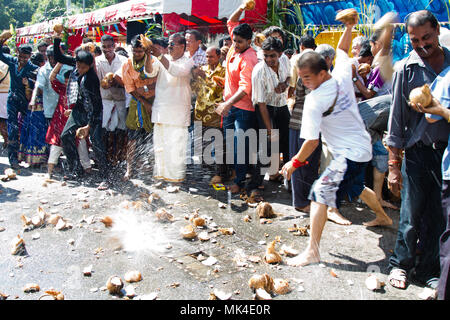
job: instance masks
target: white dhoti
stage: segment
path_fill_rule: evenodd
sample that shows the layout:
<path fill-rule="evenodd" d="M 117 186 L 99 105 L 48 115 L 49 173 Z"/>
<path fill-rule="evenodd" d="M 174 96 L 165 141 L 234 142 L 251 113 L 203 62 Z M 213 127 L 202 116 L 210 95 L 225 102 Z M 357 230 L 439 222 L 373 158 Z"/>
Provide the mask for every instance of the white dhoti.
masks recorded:
<path fill-rule="evenodd" d="M 153 130 L 153 140 L 155 161 L 154 164 L 154 177 L 157 179 L 163 179 L 170 182 L 180 182 L 185 179 L 186 171 L 186 157 L 188 138 L 188 127 L 184 126 L 178 126 L 155 123 Z"/>
<path fill-rule="evenodd" d="M 8 93 L 0 93 L 0 118 L 2 119 L 6 119 L 8 118 L 7 113 L 7 103 Z"/>
<path fill-rule="evenodd" d="M 103 112 L 102 127 L 109 131 L 114 131 L 117 129 L 126 130 L 126 119 L 127 115 L 126 102 L 124 101 L 117 101 L 103 99 Z"/>

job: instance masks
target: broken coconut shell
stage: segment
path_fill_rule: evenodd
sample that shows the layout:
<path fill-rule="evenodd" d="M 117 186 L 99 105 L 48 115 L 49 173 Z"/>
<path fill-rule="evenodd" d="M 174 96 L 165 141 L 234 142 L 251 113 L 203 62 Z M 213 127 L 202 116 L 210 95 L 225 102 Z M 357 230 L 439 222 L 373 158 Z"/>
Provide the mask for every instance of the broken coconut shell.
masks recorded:
<path fill-rule="evenodd" d="M 265 290 L 266 292 L 271 293 L 274 291 L 274 283 L 273 278 L 266 273 L 262 275 L 255 275 L 251 277 L 248 283 L 249 287 L 254 291 L 261 288 Z"/>
<path fill-rule="evenodd" d="M 256 208 L 256 213 L 258 214 L 259 218 L 271 218 L 276 216 L 270 203 L 266 202 L 260 202 Z"/>
<path fill-rule="evenodd" d="M 205 219 L 201 217 L 197 217 L 193 219 L 192 223 L 197 227 L 201 227 L 205 225 L 206 223 Z"/>
<path fill-rule="evenodd" d="M 272 299 L 271 295 L 264 290 L 265 289 L 259 288 L 261 289 L 257 289 L 255 294 L 254 297 L 255 300 L 272 300 Z"/>
<path fill-rule="evenodd" d="M 291 257 L 296 256 L 299 254 L 299 251 L 295 249 L 284 244 L 283 244 L 280 250 L 280 253 L 286 255 L 287 257 Z"/>
<path fill-rule="evenodd" d="M 49 223 L 56 226 L 58 222 L 61 217 L 59 214 L 51 214 L 49 218 L 47 219 L 48 223 Z"/>
<path fill-rule="evenodd" d="M 128 283 L 138 282 L 142 280 L 142 276 L 140 272 L 138 271 L 130 271 L 126 273 L 124 277 L 125 281 L 130 282 Z"/>
<path fill-rule="evenodd" d="M 184 227 L 183 227 L 180 231 L 183 237 L 183 238 L 188 239 L 192 239 L 196 237 L 197 235 L 192 225 L 188 225 Z"/>
<path fill-rule="evenodd" d="M 17 237 L 13 239 L 12 244 L 11 254 L 14 255 L 16 255 L 21 254 L 25 252 L 25 243 L 23 239 L 18 234 Z"/>
<path fill-rule="evenodd" d="M 224 235 L 233 235 L 234 233 L 234 229 L 232 228 L 219 228 L 218 231 L 222 233 Z"/>
<path fill-rule="evenodd" d="M 276 241 L 274 240 L 267 246 L 266 253 L 264 257 L 264 259 L 267 263 L 272 264 L 274 264 L 282 262 L 282 258 L 280 254 L 275 250 L 275 245 Z"/>
<path fill-rule="evenodd" d="M 291 290 L 291 289 L 287 280 L 281 279 L 274 279 L 274 290 L 276 294 L 281 295 L 289 293 Z"/>
<path fill-rule="evenodd" d="M 168 212 L 167 211 L 167 210 L 163 208 L 159 208 L 155 213 L 156 217 L 160 220 L 164 221 L 168 221 L 173 222 L 174 220 L 174 219 L 173 215 Z"/>
<path fill-rule="evenodd" d="M 4 173 L 7 177 L 8 179 L 13 180 L 11 179 L 16 179 L 17 177 L 16 173 L 13 169 L 9 168 L 5 169 Z"/>
<path fill-rule="evenodd" d="M 415 104 L 419 104 L 423 107 L 425 108 L 429 106 L 430 105 L 432 101 L 432 97 L 430 87 L 426 84 L 422 86 L 417 88 L 416 88 L 411 91 L 409 96 L 409 100 Z"/>
<path fill-rule="evenodd" d="M 40 288 L 38 284 L 33 283 L 29 283 L 27 284 L 26 284 L 23 290 L 26 293 L 31 293 L 40 291 Z"/>
<path fill-rule="evenodd" d="M 111 276 L 108 280 L 106 284 L 106 286 L 110 294 L 119 294 L 122 289 L 124 285 L 123 282 L 120 277 L 116 276 Z"/>
<path fill-rule="evenodd" d="M 208 232 L 204 231 L 198 234 L 198 236 L 199 240 L 203 241 L 207 241 L 211 239 L 210 238 L 208 234 Z"/>
<path fill-rule="evenodd" d="M 39 300 L 43 297 L 47 296 L 51 296 L 55 299 L 53 300 L 64 300 L 64 295 L 60 292 L 52 289 L 50 290 L 45 291 L 46 295 L 42 295 L 39 299 Z"/>
<path fill-rule="evenodd" d="M 371 274 L 365 281 L 366 286 L 369 290 L 376 291 L 374 290 L 379 290 L 385 285 L 384 282 L 381 282 L 376 275 Z"/>

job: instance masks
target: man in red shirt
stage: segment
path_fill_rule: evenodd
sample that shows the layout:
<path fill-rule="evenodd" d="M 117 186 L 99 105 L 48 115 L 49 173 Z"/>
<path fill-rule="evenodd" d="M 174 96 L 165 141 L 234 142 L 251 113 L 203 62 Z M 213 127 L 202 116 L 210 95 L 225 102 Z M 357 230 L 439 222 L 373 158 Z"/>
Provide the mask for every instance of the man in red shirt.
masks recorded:
<path fill-rule="evenodd" d="M 241 6 L 235 11 L 227 22 L 228 30 L 232 40 L 233 44 L 227 55 L 226 64 L 227 69 L 226 73 L 224 93 L 224 102 L 219 104 L 216 109 L 217 113 L 223 116 L 223 128 L 228 140 L 232 133 L 234 137 L 234 166 L 236 173 L 236 177 L 233 184 L 230 188 L 231 193 L 237 193 L 243 190 L 246 176 L 250 169 L 249 152 L 250 144 L 256 152 L 257 140 L 256 135 L 252 136 L 250 129 L 256 129 L 256 121 L 255 110 L 251 99 L 252 95 L 252 72 L 254 67 L 258 61 L 256 51 L 251 47 L 253 32 L 248 24 L 239 24 L 239 18 L 244 10 L 244 6 Z M 254 172 L 252 179 L 253 183 L 251 182 L 246 186 L 247 192 L 257 188 L 257 183 L 254 181 L 259 172 Z M 245 159 L 242 159 L 244 155 L 240 151 L 245 144 Z M 227 151 L 228 157 L 232 154 Z M 256 138 L 250 141 L 252 137 Z"/>

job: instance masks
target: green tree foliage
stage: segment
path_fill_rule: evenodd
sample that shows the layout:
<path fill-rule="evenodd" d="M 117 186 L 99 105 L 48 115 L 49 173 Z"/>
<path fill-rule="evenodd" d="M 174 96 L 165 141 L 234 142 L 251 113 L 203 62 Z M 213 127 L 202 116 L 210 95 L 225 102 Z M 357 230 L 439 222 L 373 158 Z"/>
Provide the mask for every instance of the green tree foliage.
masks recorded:
<path fill-rule="evenodd" d="M 0 0 L 0 29 L 9 29 L 10 24 L 16 27 L 20 27 L 24 26 L 24 23 L 31 20 L 33 14 L 37 7 L 38 3 L 37 1 L 27 0 Z"/>

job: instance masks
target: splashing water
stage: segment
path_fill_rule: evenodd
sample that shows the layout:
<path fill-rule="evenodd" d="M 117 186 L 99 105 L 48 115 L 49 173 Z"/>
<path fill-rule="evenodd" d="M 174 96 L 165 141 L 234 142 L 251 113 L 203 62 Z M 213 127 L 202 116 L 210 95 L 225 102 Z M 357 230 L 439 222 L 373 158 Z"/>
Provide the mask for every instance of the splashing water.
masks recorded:
<path fill-rule="evenodd" d="M 128 252 L 141 253 L 155 253 L 167 252 L 167 246 L 172 245 L 179 240 L 177 238 L 176 228 L 167 228 L 167 225 L 156 221 L 154 216 L 137 212 L 133 210 L 121 209 L 119 212 L 111 216 L 114 222 L 113 226 L 111 230 L 113 236 L 121 241 L 123 249 Z"/>

